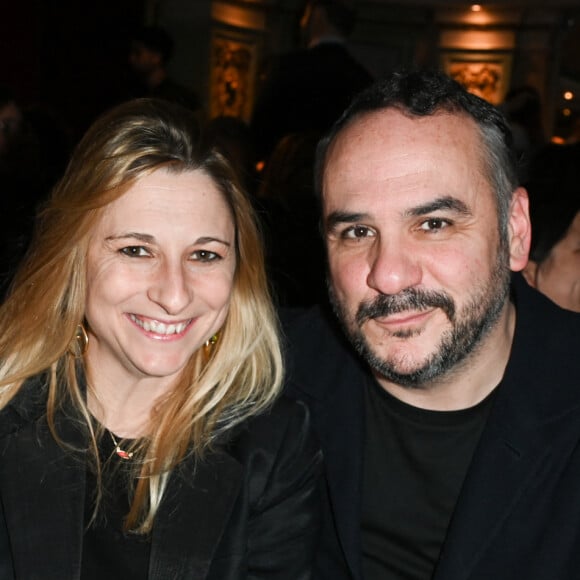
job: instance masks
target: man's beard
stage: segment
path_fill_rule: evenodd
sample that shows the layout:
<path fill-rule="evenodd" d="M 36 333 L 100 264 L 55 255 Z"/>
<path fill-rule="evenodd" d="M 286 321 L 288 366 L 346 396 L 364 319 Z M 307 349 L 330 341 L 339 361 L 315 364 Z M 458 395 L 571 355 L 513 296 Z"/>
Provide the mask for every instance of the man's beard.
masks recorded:
<path fill-rule="evenodd" d="M 476 350 L 482 340 L 496 324 L 508 298 L 510 282 L 510 273 L 507 254 L 500 246 L 495 266 L 486 284 L 476 289 L 465 306 L 458 313 L 454 300 L 444 291 L 437 291 L 409 288 L 395 295 L 387 295 L 381 294 L 371 301 L 361 303 L 353 320 L 349 320 L 346 310 L 337 298 L 329 282 L 330 299 L 335 312 L 342 324 L 349 339 L 354 347 L 376 373 L 387 380 L 403 387 L 420 388 L 434 382 L 449 372 Z M 363 324 L 368 320 L 406 311 L 421 312 L 431 308 L 439 308 L 444 312 L 451 324 L 451 329 L 442 334 L 439 344 L 420 366 L 409 372 L 401 372 L 395 369 L 399 365 L 392 360 L 379 357 L 365 338 L 362 328 Z M 403 330 L 391 334 L 392 339 L 408 339 L 419 332 L 412 330 Z"/>

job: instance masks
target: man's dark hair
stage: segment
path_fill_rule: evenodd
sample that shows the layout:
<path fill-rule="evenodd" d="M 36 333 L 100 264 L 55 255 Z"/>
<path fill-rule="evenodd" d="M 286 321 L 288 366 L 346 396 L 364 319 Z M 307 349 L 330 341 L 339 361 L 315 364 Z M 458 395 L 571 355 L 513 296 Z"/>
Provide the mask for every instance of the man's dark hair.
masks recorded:
<path fill-rule="evenodd" d="M 158 26 L 145 26 L 135 31 L 132 36 L 132 40 L 143 45 L 149 50 L 156 52 L 160 55 L 165 64 L 171 57 L 173 53 L 174 44 L 172 39 L 165 29 Z"/>
<path fill-rule="evenodd" d="M 505 236 L 512 194 L 519 184 L 517 163 L 512 145 L 513 139 L 505 118 L 497 108 L 484 100 L 470 93 L 462 86 L 440 71 L 430 69 L 426 70 L 397 71 L 378 81 L 357 95 L 343 114 L 318 145 L 315 173 L 316 190 L 320 195 L 322 191 L 322 180 L 328 149 L 344 129 L 363 115 L 387 109 L 393 108 L 410 117 L 423 117 L 443 112 L 466 115 L 474 120 L 479 128 L 482 140 L 482 152 L 486 174 L 495 193 L 501 234 Z"/>
<path fill-rule="evenodd" d="M 356 13 L 352 3 L 345 0 L 311 0 L 310 4 L 312 8 L 321 7 L 325 10 L 328 21 L 345 37 L 349 37 L 354 28 Z"/>

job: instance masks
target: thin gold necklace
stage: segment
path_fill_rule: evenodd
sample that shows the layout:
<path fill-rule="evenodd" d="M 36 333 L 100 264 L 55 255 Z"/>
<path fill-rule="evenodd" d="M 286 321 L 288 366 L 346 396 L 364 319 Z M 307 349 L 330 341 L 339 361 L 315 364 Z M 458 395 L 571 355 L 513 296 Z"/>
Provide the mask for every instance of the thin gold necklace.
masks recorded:
<path fill-rule="evenodd" d="M 109 433 L 113 443 L 115 447 L 114 452 L 122 459 L 126 461 L 133 459 L 134 452 L 129 452 L 121 448 L 119 443 L 111 431 L 107 430 Z"/>

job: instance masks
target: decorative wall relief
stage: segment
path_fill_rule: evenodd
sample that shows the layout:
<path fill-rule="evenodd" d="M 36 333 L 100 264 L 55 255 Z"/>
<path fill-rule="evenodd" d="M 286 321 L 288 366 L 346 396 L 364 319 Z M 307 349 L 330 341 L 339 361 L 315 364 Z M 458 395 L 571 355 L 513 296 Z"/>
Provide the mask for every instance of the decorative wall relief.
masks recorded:
<path fill-rule="evenodd" d="M 511 59 L 511 54 L 504 53 L 460 52 L 450 52 L 442 55 L 442 62 L 445 72 L 452 78 L 464 86 L 472 93 L 495 105 L 501 104 L 510 85 Z"/>
<path fill-rule="evenodd" d="M 210 113 L 211 117 L 222 116 L 233 116 L 248 121 L 250 117 L 253 104 L 256 61 L 256 44 L 252 39 L 241 34 L 218 31 L 213 33 L 212 40 L 211 69 L 211 108 Z"/>

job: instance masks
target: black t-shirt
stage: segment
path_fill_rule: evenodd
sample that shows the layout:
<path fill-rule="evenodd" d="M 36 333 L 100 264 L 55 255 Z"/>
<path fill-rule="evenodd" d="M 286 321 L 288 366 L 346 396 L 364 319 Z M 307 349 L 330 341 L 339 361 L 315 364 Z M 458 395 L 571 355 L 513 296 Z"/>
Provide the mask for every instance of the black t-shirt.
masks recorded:
<path fill-rule="evenodd" d="M 370 377 L 366 389 L 366 435 L 364 464 L 361 529 L 363 553 L 364 580 L 429 580 L 432 576 L 455 504 L 467 470 L 493 401 L 493 393 L 473 408 L 456 411 L 430 411 L 407 405 L 389 394 Z"/>
<path fill-rule="evenodd" d="M 81 566 L 81 580 L 146 580 L 148 575 L 150 552 L 150 538 L 143 535 L 123 532 L 124 517 L 128 514 L 130 506 L 129 493 L 132 467 L 131 460 L 124 460 L 115 454 L 115 446 L 106 431 L 100 443 L 100 454 L 103 465 L 103 496 L 101 506 L 95 521 L 89 525 L 93 514 L 96 488 L 96 477 L 91 467 L 87 468 L 85 511 L 85 532 L 83 538 L 83 546 Z"/>

